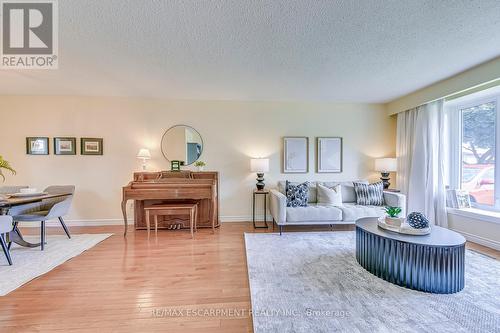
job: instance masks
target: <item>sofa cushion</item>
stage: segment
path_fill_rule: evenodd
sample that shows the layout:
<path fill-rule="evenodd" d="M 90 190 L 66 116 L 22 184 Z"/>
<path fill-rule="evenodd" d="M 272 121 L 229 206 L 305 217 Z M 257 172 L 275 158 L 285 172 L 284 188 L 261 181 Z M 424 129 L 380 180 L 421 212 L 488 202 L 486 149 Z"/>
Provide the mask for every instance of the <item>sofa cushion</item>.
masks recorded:
<path fill-rule="evenodd" d="M 351 203 L 344 203 L 341 207 L 337 207 L 342 210 L 343 221 L 355 221 L 360 218 L 367 217 L 378 217 L 385 216 L 385 208 L 382 206 L 372 206 L 358 205 Z"/>
<path fill-rule="evenodd" d="M 317 185 L 317 195 L 318 199 L 317 199 L 319 204 L 326 204 L 336 206 L 341 206 L 343 202 L 342 200 L 341 185 L 339 184 L 336 185 L 331 188 L 325 186 L 319 183 Z"/>
<path fill-rule="evenodd" d="M 308 203 L 316 203 L 317 201 L 317 195 L 316 182 L 309 182 L 308 186 L 309 188 Z M 286 197 L 286 181 L 279 181 L 278 184 L 278 191 L 285 195 Z M 289 184 L 293 185 L 297 185 L 301 183 L 297 182 L 289 182 Z"/>
<path fill-rule="evenodd" d="M 319 221 L 342 221 L 342 212 L 339 208 L 330 205 L 316 204 L 312 204 L 306 207 L 286 207 L 286 222 Z"/>
<path fill-rule="evenodd" d="M 336 185 L 339 184 L 341 185 L 341 189 L 342 199 L 344 203 L 356 203 L 356 194 L 354 189 L 354 185 L 352 181 L 344 181 L 340 182 L 336 181 L 338 182 L 322 182 L 321 184 L 327 187 L 331 188 Z M 368 184 L 368 181 L 364 180 L 359 180 L 358 183 L 363 183 Z"/>
<path fill-rule="evenodd" d="M 375 205 L 380 206 L 384 204 L 383 189 L 383 182 L 380 182 L 369 184 L 354 182 L 354 187 L 356 194 L 356 201 L 358 205 Z"/>
<path fill-rule="evenodd" d="M 308 206 L 308 201 L 309 189 L 308 182 L 303 183 L 296 185 L 291 185 L 287 180 L 286 185 L 286 191 L 287 207 L 304 207 Z"/>

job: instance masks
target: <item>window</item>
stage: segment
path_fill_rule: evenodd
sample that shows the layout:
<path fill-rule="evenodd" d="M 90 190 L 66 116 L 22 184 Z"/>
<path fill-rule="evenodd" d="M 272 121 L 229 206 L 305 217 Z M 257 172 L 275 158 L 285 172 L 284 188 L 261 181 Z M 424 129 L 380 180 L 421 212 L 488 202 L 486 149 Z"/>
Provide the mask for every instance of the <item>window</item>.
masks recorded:
<path fill-rule="evenodd" d="M 488 102 L 466 108 L 461 110 L 462 125 L 461 176 L 461 188 L 469 192 L 471 203 L 477 206 L 488 206 L 493 207 L 495 204 L 495 157 L 496 125 L 497 111 L 495 102 Z"/>
<path fill-rule="evenodd" d="M 496 87 L 481 92 L 462 97 L 447 103 L 446 107 L 450 121 L 450 157 L 449 161 L 450 185 L 454 188 L 458 188 L 468 191 L 472 207 L 490 210 L 500 210 L 500 186 L 495 186 L 499 172 L 496 156 L 500 147 L 499 141 L 500 137 L 499 122 L 498 102 L 500 98 L 500 87 Z"/>

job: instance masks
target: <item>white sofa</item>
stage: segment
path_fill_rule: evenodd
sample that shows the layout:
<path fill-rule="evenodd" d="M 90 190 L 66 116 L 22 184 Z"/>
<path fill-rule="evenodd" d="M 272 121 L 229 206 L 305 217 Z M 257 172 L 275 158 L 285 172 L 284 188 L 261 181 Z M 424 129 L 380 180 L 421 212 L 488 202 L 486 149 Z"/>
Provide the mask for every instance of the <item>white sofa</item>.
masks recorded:
<path fill-rule="evenodd" d="M 355 192 L 353 182 L 310 182 L 309 185 L 308 207 L 286 207 L 285 185 L 285 181 L 280 181 L 277 189 L 270 190 L 270 211 L 274 221 L 279 227 L 281 233 L 284 225 L 322 225 L 345 224 L 353 224 L 358 219 L 364 217 L 377 217 L 385 215 L 385 206 L 371 206 L 357 205 Z M 334 206 L 317 203 L 317 183 L 330 187 L 341 184 L 342 202 L 342 206 Z M 401 207 L 403 210 L 400 216 L 405 216 L 406 199 L 404 195 L 399 193 L 384 191 L 384 197 L 385 205 Z"/>

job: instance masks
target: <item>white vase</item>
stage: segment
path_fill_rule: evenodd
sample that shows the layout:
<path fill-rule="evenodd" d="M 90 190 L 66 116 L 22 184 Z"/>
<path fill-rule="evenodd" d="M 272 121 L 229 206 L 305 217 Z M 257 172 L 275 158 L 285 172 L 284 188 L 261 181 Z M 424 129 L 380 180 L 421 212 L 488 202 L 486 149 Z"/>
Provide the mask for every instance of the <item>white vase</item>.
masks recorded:
<path fill-rule="evenodd" d="M 403 222 L 404 222 L 404 218 L 402 218 L 386 216 L 385 219 L 386 224 L 393 226 L 400 227 Z"/>
<path fill-rule="evenodd" d="M 204 171 L 204 166 L 199 166 L 197 167 L 199 172 Z"/>

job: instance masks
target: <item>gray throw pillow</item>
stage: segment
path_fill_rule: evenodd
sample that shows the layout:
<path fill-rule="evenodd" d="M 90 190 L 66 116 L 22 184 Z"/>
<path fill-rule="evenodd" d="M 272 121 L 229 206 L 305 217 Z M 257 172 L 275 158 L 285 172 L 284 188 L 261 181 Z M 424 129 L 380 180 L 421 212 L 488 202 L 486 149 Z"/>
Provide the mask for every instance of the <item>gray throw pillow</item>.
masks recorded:
<path fill-rule="evenodd" d="M 286 181 L 286 189 L 287 207 L 308 207 L 309 186 L 309 182 L 305 182 L 297 185 L 291 185 L 289 181 Z"/>
<path fill-rule="evenodd" d="M 334 206 L 342 206 L 343 204 L 341 188 L 340 184 L 330 187 L 324 186 L 318 182 L 317 187 L 317 191 L 318 203 L 323 204 Z"/>
<path fill-rule="evenodd" d="M 356 200 L 358 205 L 371 205 L 380 206 L 384 205 L 383 188 L 383 182 L 380 182 L 369 184 L 354 182 L 354 187 L 356 195 Z"/>

